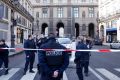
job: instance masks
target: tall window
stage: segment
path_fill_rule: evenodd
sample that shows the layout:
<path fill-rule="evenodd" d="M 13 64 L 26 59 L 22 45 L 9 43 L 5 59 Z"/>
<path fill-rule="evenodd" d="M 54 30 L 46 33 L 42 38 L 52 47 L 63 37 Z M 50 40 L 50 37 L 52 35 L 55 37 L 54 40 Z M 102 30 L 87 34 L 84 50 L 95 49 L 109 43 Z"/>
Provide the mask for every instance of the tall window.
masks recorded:
<path fill-rule="evenodd" d="M 39 18 L 39 12 L 36 12 L 36 18 Z"/>
<path fill-rule="evenodd" d="M 57 11 L 58 18 L 62 18 L 63 16 L 63 8 L 58 8 Z"/>
<path fill-rule="evenodd" d="M 94 17 L 94 8 L 92 7 L 90 8 L 88 8 L 89 13 L 89 17 L 92 18 Z"/>
<path fill-rule="evenodd" d="M 74 17 L 77 18 L 79 17 L 79 8 L 73 8 Z"/>
<path fill-rule="evenodd" d="M 0 18 L 3 18 L 4 16 L 4 5 L 0 0 Z"/>
<path fill-rule="evenodd" d="M 75 3 L 78 3 L 78 0 L 74 0 Z"/>
<path fill-rule="evenodd" d="M 44 8 L 42 9 L 43 17 L 43 18 L 47 18 L 48 16 L 48 8 Z"/>
<path fill-rule="evenodd" d="M 47 3 L 48 0 L 43 0 L 43 3 Z"/>
<path fill-rule="evenodd" d="M 5 17 L 4 15 L 5 19 L 8 19 L 8 8 L 9 7 L 5 6 Z"/>
<path fill-rule="evenodd" d="M 86 2 L 86 0 L 81 0 L 81 2 Z"/>
<path fill-rule="evenodd" d="M 3 18 L 8 19 L 8 6 L 1 2 L 0 3 L 0 18 Z"/>
<path fill-rule="evenodd" d="M 89 0 L 90 3 L 93 3 L 93 0 Z"/>
<path fill-rule="evenodd" d="M 62 0 L 58 0 L 58 3 L 62 3 L 64 1 Z"/>

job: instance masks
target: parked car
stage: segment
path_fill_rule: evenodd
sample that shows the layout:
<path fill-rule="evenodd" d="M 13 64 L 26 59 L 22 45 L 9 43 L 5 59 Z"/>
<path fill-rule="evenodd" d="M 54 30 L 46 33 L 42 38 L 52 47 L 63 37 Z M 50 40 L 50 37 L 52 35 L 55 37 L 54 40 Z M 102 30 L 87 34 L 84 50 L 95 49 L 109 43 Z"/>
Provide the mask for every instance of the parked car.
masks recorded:
<path fill-rule="evenodd" d="M 68 38 L 57 38 L 57 42 L 58 42 L 62 45 L 66 47 L 68 49 L 72 49 L 72 41 Z M 71 51 L 69 53 L 71 56 Z"/>
<path fill-rule="evenodd" d="M 94 45 L 102 45 L 102 40 L 100 39 L 95 39 L 94 41 Z"/>
<path fill-rule="evenodd" d="M 113 49 L 120 49 L 120 41 L 112 41 L 114 42 L 110 43 L 110 48 Z"/>

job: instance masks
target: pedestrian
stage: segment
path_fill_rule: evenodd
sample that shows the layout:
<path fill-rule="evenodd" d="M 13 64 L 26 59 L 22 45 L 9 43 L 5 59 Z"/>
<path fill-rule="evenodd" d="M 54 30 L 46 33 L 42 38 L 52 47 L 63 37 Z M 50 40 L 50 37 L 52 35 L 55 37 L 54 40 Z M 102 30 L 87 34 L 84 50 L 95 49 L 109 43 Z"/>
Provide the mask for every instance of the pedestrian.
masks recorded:
<path fill-rule="evenodd" d="M 36 50 L 25 50 L 26 57 L 26 61 L 24 70 L 24 74 L 25 76 L 27 69 L 28 71 L 28 66 L 30 66 L 30 70 L 29 71 L 30 73 L 34 73 L 33 69 L 32 71 L 33 67 L 33 66 L 35 58 L 35 54 Z M 32 39 L 32 35 L 28 35 L 28 40 L 25 41 L 24 46 L 25 49 L 36 49 L 36 47 L 33 37 Z"/>
<path fill-rule="evenodd" d="M 2 48 L 9 48 L 5 42 L 4 38 L 3 40 L 2 38 L 0 41 L 0 67 L 1 68 L 3 63 L 4 63 L 5 69 L 5 73 L 3 74 L 7 75 L 8 73 L 8 67 L 9 59 L 8 61 L 9 50 L 7 49 L 1 49 Z"/>
<path fill-rule="evenodd" d="M 48 50 L 46 51 L 39 51 L 38 58 L 39 62 L 38 60 L 40 67 L 41 65 L 41 80 L 61 80 L 63 76 L 63 73 L 68 66 L 69 64 L 69 57 L 68 52 L 60 51 L 52 50 Z M 56 43 L 55 35 L 52 33 L 50 33 L 48 42 L 44 44 L 39 48 L 42 49 L 66 49 L 65 47 L 61 45 L 57 42 Z"/>
<path fill-rule="evenodd" d="M 76 72 L 78 76 L 79 80 L 83 80 L 83 67 L 84 69 L 85 76 L 88 76 L 88 72 L 89 58 L 89 52 L 87 51 L 77 51 L 75 54 L 75 60 L 74 61 L 76 65 Z M 84 49 L 82 50 L 87 49 L 88 49 L 88 48 L 84 40 L 84 37 L 83 36 L 79 36 L 78 39 L 78 43 L 76 47 L 76 49 Z"/>

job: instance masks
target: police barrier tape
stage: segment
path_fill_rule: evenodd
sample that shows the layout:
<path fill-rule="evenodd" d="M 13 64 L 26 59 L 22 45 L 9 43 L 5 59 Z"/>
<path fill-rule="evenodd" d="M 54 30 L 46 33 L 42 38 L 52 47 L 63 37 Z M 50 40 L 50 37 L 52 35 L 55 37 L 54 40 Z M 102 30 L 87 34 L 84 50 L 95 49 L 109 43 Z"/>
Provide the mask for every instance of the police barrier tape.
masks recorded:
<path fill-rule="evenodd" d="M 96 52 L 120 52 L 120 50 L 110 49 L 76 49 L 78 50 L 70 49 L 37 49 L 23 48 L 0 48 L 0 50 L 6 49 L 11 50 L 16 50 L 14 51 L 22 50 L 20 51 L 25 50 L 33 51 L 34 50 L 39 51 L 37 50 L 42 51 L 63 51 L 70 52 L 75 51 L 73 52 L 79 51 L 83 51 Z"/>

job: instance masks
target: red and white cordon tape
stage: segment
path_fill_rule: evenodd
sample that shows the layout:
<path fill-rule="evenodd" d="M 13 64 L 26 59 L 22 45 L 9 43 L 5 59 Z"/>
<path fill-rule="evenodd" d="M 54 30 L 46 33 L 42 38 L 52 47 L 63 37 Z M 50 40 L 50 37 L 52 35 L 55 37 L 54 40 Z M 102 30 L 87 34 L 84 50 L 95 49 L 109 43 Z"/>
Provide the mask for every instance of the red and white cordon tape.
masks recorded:
<path fill-rule="evenodd" d="M 96 52 L 120 52 L 120 50 L 110 49 L 76 49 L 78 50 L 70 49 L 36 49 L 22 48 L 0 48 L 0 50 L 6 49 L 18 51 L 27 50 L 34 51 L 32 50 L 36 50 L 39 51 L 37 50 L 42 51 L 63 51 L 70 52 L 75 51 L 73 52 L 79 51 L 83 51 Z"/>

